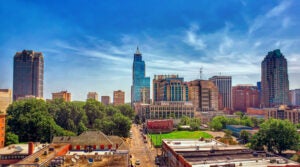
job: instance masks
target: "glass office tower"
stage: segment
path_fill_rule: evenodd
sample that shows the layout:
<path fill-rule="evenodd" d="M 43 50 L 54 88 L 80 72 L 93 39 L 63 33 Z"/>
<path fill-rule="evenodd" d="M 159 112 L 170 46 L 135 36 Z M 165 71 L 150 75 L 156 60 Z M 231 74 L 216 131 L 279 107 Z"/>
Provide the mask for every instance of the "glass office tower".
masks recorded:
<path fill-rule="evenodd" d="M 148 90 L 150 92 L 150 81 L 150 77 L 145 77 L 145 63 L 142 59 L 142 55 L 140 52 L 138 46 L 135 55 L 134 53 L 133 69 L 133 73 L 132 78 L 133 76 L 133 81 L 131 89 L 131 102 L 132 104 L 136 102 L 142 102 L 141 90 L 142 91 Z M 142 100 L 144 101 L 150 101 L 150 94 L 151 93 L 148 93 L 146 99 L 149 99 L 149 100 Z M 143 98 L 145 98 L 144 96 Z"/>

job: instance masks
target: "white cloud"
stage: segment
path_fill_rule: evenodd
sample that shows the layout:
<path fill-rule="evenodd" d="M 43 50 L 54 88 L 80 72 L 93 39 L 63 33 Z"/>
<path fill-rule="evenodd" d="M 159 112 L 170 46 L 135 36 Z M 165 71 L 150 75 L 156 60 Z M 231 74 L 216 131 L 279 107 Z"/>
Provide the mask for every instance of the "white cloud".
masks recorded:
<path fill-rule="evenodd" d="M 284 28 L 286 28 L 290 25 L 290 21 L 289 18 L 284 16 L 283 13 L 288 10 L 288 9 L 291 5 L 291 2 L 289 1 L 280 1 L 280 4 L 279 4 L 271 9 L 272 10 L 267 11 L 265 14 L 261 15 L 254 19 L 254 21 L 250 22 L 250 26 L 248 32 L 250 34 L 251 34 L 260 29 L 266 27 L 270 27 L 274 26 L 278 29 L 280 26 Z M 282 24 L 280 25 L 277 24 L 281 23 L 280 20 L 283 20 Z"/>

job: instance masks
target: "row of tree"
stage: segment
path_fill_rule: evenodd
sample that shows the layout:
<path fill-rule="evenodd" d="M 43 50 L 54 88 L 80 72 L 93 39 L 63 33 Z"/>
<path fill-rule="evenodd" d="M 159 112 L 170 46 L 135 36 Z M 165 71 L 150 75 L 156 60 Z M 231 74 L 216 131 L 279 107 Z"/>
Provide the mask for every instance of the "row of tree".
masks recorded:
<path fill-rule="evenodd" d="M 239 112 L 235 114 L 239 117 L 233 118 L 228 118 L 224 116 L 218 116 L 214 117 L 210 123 L 210 128 L 217 131 L 224 129 L 226 129 L 226 125 L 241 125 L 259 128 L 259 130 L 256 134 L 252 135 L 248 132 L 243 129 L 240 133 L 240 139 L 245 143 L 249 142 L 250 147 L 255 150 L 265 150 L 273 152 L 277 154 L 282 154 L 282 152 L 289 149 L 292 150 L 299 150 L 300 137 L 297 131 L 297 127 L 300 125 L 296 125 L 287 120 L 269 119 L 267 120 L 259 119 L 251 117 L 251 118 L 246 116 L 242 113 Z M 225 130 L 226 135 L 228 132 L 226 130 Z"/>
<path fill-rule="evenodd" d="M 106 134 L 117 135 L 127 137 L 130 129 L 131 121 L 134 115 L 134 112 L 129 105 L 111 106 L 110 105 L 106 106 L 95 100 L 89 99 L 85 102 L 66 102 L 62 99 L 58 99 L 48 102 L 42 100 L 32 99 L 23 100 L 17 101 L 10 105 L 7 110 L 7 126 L 6 144 L 10 144 L 16 142 L 17 138 L 21 142 L 34 141 L 49 142 L 53 136 L 59 136 L 63 135 L 67 136 L 72 135 L 77 135 L 89 129 L 95 129 L 100 130 Z"/>
<path fill-rule="evenodd" d="M 219 131 L 226 128 L 226 125 L 242 125 L 252 127 L 257 127 L 264 122 L 264 119 L 259 119 L 255 117 L 249 117 L 245 115 L 241 112 L 237 112 L 234 114 L 238 117 L 230 118 L 223 116 L 217 116 L 213 118 L 209 125 L 212 130 Z"/>

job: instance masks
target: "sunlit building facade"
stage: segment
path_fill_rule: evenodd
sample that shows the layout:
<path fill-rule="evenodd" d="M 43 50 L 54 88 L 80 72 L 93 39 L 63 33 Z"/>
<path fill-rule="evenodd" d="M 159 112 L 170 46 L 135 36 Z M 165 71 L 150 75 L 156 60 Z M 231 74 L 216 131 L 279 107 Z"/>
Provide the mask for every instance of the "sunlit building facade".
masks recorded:
<path fill-rule="evenodd" d="M 184 78 L 177 75 L 155 75 L 153 81 L 153 102 L 164 101 L 188 101 L 188 87 L 187 83 L 184 82 Z"/>
<path fill-rule="evenodd" d="M 232 85 L 232 77 L 230 76 L 214 76 L 209 79 L 210 80 L 217 86 L 219 93 L 222 98 L 222 107 L 221 105 L 219 109 L 221 109 L 221 110 L 225 108 L 230 109 L 232 109 L 232 91 L 231 93 Z"/>

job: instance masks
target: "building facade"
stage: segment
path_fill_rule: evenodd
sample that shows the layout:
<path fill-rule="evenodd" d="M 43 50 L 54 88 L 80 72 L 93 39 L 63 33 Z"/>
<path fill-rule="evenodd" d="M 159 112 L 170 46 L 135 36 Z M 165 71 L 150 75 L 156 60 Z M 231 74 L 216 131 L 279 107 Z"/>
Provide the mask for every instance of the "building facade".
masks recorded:
<path fill-rule="evenodd" d="M 212 81 L 206 80 L 196 80 L 188 82 L 188 95 L 189 101 L 191 101 L 196 108 L 197 111 L 214 111 L 218 110 L 218 89 L 214 84 Z"/>
<path fill-rule="evenodd" d="M 66 91 L 62 91 L 60 92 L 52 93 L 52 100 L 57 99 L 63 99 L 64 101 L 69 102 L 71 101 L 71 93 Z"/>
<path fill-rule="evenodd" d="M 279 106 L 281 107 L 271 108 L 265 108 L 264 111 L 265 115 L 265 119 L 269 119 L 271 118 L 284 120 L 287 119 L 291 122 L 295 124 L 296 124 L 300 123 L 300 109 L 290 109 L 286 106 L 284 105 Z"/>
<path fill-rule="evenodd" d="M 12 93 L 11 89 L 0 89 L 0 114 L 6 114 L 7 107 L 12 103 Z"/>
<path fill-rule="evenodd" d="M 232 109 L 232 91 L 231 93 L 232 85 L 232 77 L 230 76 L 214 76 L 209 79 L 209 80 L 213 82 L 217 87 L 220 95 L 222 97 L 221 102 L 222 100 L 222 105 L 219 109 L 223 110 L 224 108 L 231 109 Z"/>
<path fill-rule="evenodd" d="M 125 104 L 125 92 L 124 92 L 120 90 L 116 91 L 114 91 L 113 94 L 113 103 L 114 105 L 118 105 Z"/>
<path fill-rule="evenodd" d="M 290 104 L 294 106 L 300 106 L 300 89 L 293 89 L 295 90 L 290 90 Z"/>
<path fill-rule="evenodd" d="M 289 82 L 288 78 L 287 61 L 279 49 L 278 49 L 268 53 L 268 54 L 264 59 L 261 64 L 261 77 L 262 95 L 262 99 L 261 103 L 263 107 L 271 107 L 280 105 L 284 104 L 288 104 Z"/>
<path fill-rule="evenodd" d="M 137 46 L 136 54 L 135 52 L 134 57 L 132 72 L 133 71 L 132 77 L 133 77 L 131 89 L 131 102 L 132 104 L 136 102 L 141 102 L 142 100 L 146 101 L 148 101 L 144 99 L 150 99 L 150 93 L 148 94 L 143 94 L 149 96 L 147 97 L 142 97 L 142 95 L 141 91 L 145 89 L 150 91 L 150 77 L 145 77 L 145 63 L 142 59 L 142 55 Z"/>
<path fill-rule="evenodd" d="M 87 99 L 93 99 L 97 101 L 98 101 L 98 93 L 96 92 L 88 92 L 87 97 Z"/>
<path fill-rule="evenodd" d="M 6 126 L 5 119 L 6 115 L 4 114 L 0 114 L 0 148 L 3 148 L 5 144 L 5 124 Z"/>
<path fill-rule="evenodd" d="M 239 85 L 232 87 L 232 96 L 233 110 L 235 111 L 239 111 L 246 112 L 247 110 L 247 108 L 251 107 L 255 108 L 259 107 L 259 92 L 257 87 L 256 86 L 248 85 Z"/>
<path fill-rule="evenodd" d="M 106 105 L 109 105 L 110 103 L 110 96 L 101 96 L 101 102 Z"/>
<path fill-rule="evenodd" d="M 31 50 L 24 50 L 21 52 L 17 52 L 14 57 L 14 61 L 13 82 L 13 99 L 14 101 L 18 99 L 20 97 L 30 96 L 34 96 L 38 98 L 43 98 L 43 91 L 44 69 L 44 61 L 43 54 L 40 52 L 35 52 Z"/>
<path fill-rule="evenodd" d="M 164 101 L 188 101 L 188 87 L 187 83 L 184 82 L 184 78 L 180 77 L 177 75 L 155 75 L 153 81 L 153 102 Z"/>
<path fill-rule="evenodd" d="M 143 88 L 142 88 L 140 92 L 141 94 L 141 101 L 139 101 L 143 104 L 150 104 L 150 89 L 145 87 Z"/>
<path fill-rule="evenodd" d="M 168 101 L 159 101 L 161 102 L 156 102 L 153 104 L 149 105 L 143 105 L 139 106 L 138 111 L 139 117 L 143 119 L 141 120 L 156 119 L 165 119 L 170 118 L 175 119 L 179 119 L 183 116 L 186 116 L 192 118 L 195 116 L 195 109 L 192 102 L 188 102 L 180 101 L 176 102 Z"/>

